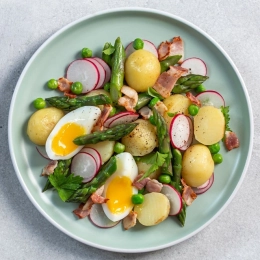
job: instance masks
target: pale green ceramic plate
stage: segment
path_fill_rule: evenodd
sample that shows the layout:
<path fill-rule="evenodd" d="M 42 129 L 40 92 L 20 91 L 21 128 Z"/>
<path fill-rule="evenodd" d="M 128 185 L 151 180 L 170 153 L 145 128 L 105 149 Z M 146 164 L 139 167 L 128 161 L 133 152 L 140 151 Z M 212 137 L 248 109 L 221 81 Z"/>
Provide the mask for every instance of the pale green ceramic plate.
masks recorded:
<path fill-rule="evenodd" d="M 16 87 L 11 104 L 9 122 L 9 139 L 10 151 L 14 167 L 21 184 L 29 198 L 39 211 L 55 226 L 68 235 L 88 245 L 107 250 L 121 252 L 142 252 L 155 250 L 171 246 L 185 240 L 203 229 L 224 209 L 234 196 L 240 185 L 246 172 L 252 149 L 253 127 L 250 103 L 246 88 L 238 71 L 228 56 L 216 42 L 201 30 L 185 20 L 167 13 L 148 9 L 133 8 L 111 10 L 83 18 L 63 28 L 46 41 L 31 58 L 21 75 Z M 27 120 L 34 111 L 31 104 L 36 97 L 48 97 L 56 94 L 48 90 L 45 85 L 50 78 L 58 78 L 63 75 L 67 65 L 73 60 L 79 57 L 79 51 L 85 46 L 92 48 L 95 54 L 100 56 L 102 48 L 105 42 L 113 42 L 119 35 L 125 44 L 138 37 L 150 40 L 157 45 L 162 41 L 169 40 L 174 36 L 181 36 L 185 42 L 185 53 L 186 57 L 196 56 L 202 58 L 208 66 L 208 73 L 210 78 L 205 85 L 207 89 L 213 89 L 221 92 L 230 108 L 231 116 L 231 127 L 237 134 L 241 142 L 241 147 L 228 153 L 223 149 L 224 162 L 216 167 L 214 184 L 208 192 L 202 195 L 188 208 L 185 227 L 181 227 L 174 217 L 170 217 L 161 224 L 150 228 L 138 226 L 128 231 L 123 231 L 121 224 L 111 229 L 101 229 L 96 227 L 87 219 L 77 220 L 72 212 L 78 204 L 61 203 L 55 192 L 41 192 L 46 180 L 39 175 L 46 161 L 37 154 L 35 148 L 26 135 Z"/>

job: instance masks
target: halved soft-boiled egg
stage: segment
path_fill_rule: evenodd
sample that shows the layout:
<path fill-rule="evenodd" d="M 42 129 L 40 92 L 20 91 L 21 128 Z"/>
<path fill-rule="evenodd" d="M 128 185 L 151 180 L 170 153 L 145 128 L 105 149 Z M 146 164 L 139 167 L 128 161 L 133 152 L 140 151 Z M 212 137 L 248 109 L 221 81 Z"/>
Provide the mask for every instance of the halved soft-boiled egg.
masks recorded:
<path fill-rule="evenodd" d="M 102 204 L 103 209 L 106 215 L 109 219 L 113 221 L 117 221 L 122 219 L 127 216 L 132 209 L 134 205 L 132 203 L 131 198 L 133 194 L 137 194 L 138 191 L 132 184 L 134 180 L 138 174 L 138 169 L 135 161 L 132 155 L 128 152 L 124 152 L 116 155 L 117 163 L 117 169 L 115 173 L 111 176 L 109 178 L 104 185 L 104 189 L 103 196 L 108 199 L 107 202 Z"/>
<path fill-rule="evenodd" d="M 79 146 L 73 143 L 73 141 L 76 137 L 90 133 L 93 127 L 101 114 L 101 110 L 97 107 L 93 106 L 85 106 L 74 110 L 70 112 L 60 119 L 48 137 L 45 146 L 46 152 L 50 159 L 55 160 L 63 160 L 68 159 L 72 157 L 82 149 L 82 146 Z"/>

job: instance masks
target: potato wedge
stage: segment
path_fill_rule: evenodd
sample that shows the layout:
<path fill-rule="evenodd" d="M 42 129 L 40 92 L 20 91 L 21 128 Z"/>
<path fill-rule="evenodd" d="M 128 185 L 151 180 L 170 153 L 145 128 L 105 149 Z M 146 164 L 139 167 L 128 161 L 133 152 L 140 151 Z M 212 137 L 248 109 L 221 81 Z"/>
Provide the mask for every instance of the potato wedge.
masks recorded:
<path fill-rule="evenodd" d="M 133 211 L 137 213 L 137 218 L 140 223 L 145 226 L 151 226 L 156 225 L 160 223 L 166 219 L 168 217 L 170 209 L 170 204 L 169 200 L 164 194 L 160 193 L 152 192 L 153 193 L 148 193 L 144 195 L 144 202 L 141 204 L 135 206 Z"/>

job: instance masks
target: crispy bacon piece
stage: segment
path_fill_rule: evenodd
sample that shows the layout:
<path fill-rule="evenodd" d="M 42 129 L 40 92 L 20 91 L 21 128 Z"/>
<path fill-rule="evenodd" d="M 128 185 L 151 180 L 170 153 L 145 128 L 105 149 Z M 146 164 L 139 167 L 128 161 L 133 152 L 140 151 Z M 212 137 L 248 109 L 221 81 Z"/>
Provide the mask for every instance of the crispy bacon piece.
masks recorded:
<path fill-rule="evenodd" d="M 123 220 L 123 226 L 125 230 L 127 230 L 135 226 L 136 225 L 137 213 L 133 211 L 131 211 Z"/>
<path fill-rule="evenodd" d="M 184 58 L 184 44 L 182 39 L 178 36 L 179 37 L 174 37 L 171 42 L 166 41 L 161 43 L 158 48 L 158 57 L 160 61 L 165 59 L 170 56 L 179 55 L 183 56 L 182 57 L 179 61 L 178 64 L 182 63 Z"/>
<path fill-rule="evenodd" d="M 81 219 L 86 217 L 89 216 L 91 209 L 91 208 L 94 203 L 90 197 L 85 204 L 83 203 L 80 204 L 78 208 L 73 211 L 73 213 Z"/>
<path fill-rule="evenodd" d="M 151 110 L 148 106 L 145 106 L 141 108 L 138 112 L 143 118 L 144 119 L 149 119 L 149 117 L 153 114 Z"/>
<path fill-rule="evenodd" d="M 121 92 L 125 95 L 119 98 L 118 103 L 121 106 L 125 107 L 127 111 L 135 112 L 134 106 L 135 107 L 138 101 L 138 93 L 133 89 L 127 86 L 123 86 L 121 89 Z"/>
<path fill-rule="evenodd" d="M 100 204 L 104 203 L 109 199 L 107 199 L 102 196 L 102 194 L 104 190 L 104 185 L 102 186 L 94 192 L 91 196 L 92 201 L 96 204 Z"/>
<path fill-rule="evenodd" d="M 153 87 L 162 97 L 166 98 L 170 95 L 173 88 L 178 79 L 185 73 L 187 73 L 188 70 L 183 68 L 179 66 L 170 66 L 170 68 L 169 70 L 162 73 L 157 80 L 154 86 Z"/>
<path fill-rule="evenodd" d="M 146 187 L 145 185 L 147 191 L 150 192 L 161 192 L 161 190 L 163 186 L 164 185 L 155 179 L 152 179 L 150 180 L 146 183 Z"/>
<path fill-rule="evenodd" d="M 43 169 L 42 174 L 41 172 L 41 176 L 48 176 L 53 173 L 58 164 L 58 161 L 56 160 L 51 160 Z"/>
<path fill-rule="evenodd" d="M 103 110 L 102 108 L 101 114 L 96 123 L 95 126 L 94 126 L 92 131 L 99 131 L 103 130 L 104 124 L 104 123 L 107 119 L 108 118 L 110 113 L 112 109 L 112 106 L 110 104 L 106 104 L 104 105 L 103 106 Z"/>
<path fill-rule="evenodd" d="M 193 191 L 191 187 L 187 185 L 183 179 L 181 179 L 181 182 L 183 186 L 182 197 L 185 202 L 189 207 L 196 198 L 197 198 L 197 194 Z"/>
<path fill-rule="evenodd" d="M 149 178 L 148 177 L 143 179 L 140 181 L 139 181 L 143 175 L 144 174 L 139 174 L 134 180 L 132 186 L 136 187 L 139 191 L 140 190 L 144 188 L 149 180 L 151 179 Z"/>
<path fill-rule="evenodd" d="M 66 96 L 70 98 L 75 98 L 78 96 L 76 95 L 68 92 L 64 92 L 64 96 Z"/>
<path fill-rule="evenodd" d="M 225 142 L 224 142 L 226 147 L 229 151 L 235 148 L 238 148 L 240 145 L 240 143 L 238 138 L 234 132 L 230 131 L 226 131 L 225 134 Z"/>
<path fill-rule="evenodd" d="M 164 114 L 168 109 L 163 102 L 159 101 L 158 101 L 154 106 L 157 111 L 163 116 Z"/>
<path fill-rule="evenodd" d="M 70 93 L 68 92 L 70 92 L 70 88 L 73 83 L 74 82 L 72 82 L 67 79 L 63 77 L 61 78 L 59 78 L 58 81 L 58 89 L 62 92 Z"/>
<path fill-rule="evenodd" d="M 170 45 L 170 51 L 169 56 L 180 55 L 183 57 L 178 61 L 179 64 L 183 62 L 184 58 L 184 44 L 182 38 L 178 36 L 179 37 L 174 37 L 172 40 L 172 41 Z"/>
<path fill-rule="evenodd" d="M 194 104 L 200 107 L 201 107 L 201 103 L 199 99 L 194 96 L 191 92 L 187 92 L 186 95 L 189 100 Z"/>

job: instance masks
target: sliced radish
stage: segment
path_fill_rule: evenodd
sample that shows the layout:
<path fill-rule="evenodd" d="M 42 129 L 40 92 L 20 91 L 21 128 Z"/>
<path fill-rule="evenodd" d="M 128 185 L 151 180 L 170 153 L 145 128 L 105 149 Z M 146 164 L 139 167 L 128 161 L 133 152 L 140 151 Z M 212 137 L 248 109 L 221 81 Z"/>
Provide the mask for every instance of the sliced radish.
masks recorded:
<path fill-rule="evenodd" d="M 192 188 L 193 190 L 197 195 L 205 193 L 212 185 L 214 181 L 214 172 L 209 179 L 210 180 L 208 180 L 202 185 L 198 187 L 194 187 Z"/>
<path fill-rule="evenodd" d="M 138 119 L 139 115 L 138 113 L 127 111 L 123 112 L 121 112 L 111 117 L 110 117 L 105 121 L 104 126 L 109 128 L 120 124 L 130 123 Z"/>
<path fill-rule="evenodd" d="M 190 117 L 188 116 L 186 116 L 189 122 L 190 129 L 190 133 L 189 137 L 187 141 L 183 146 L 179 148 L 181 151 L 185 151 L 191 144 L 193 141 L 193 135 L 194 131 L 193 127 L 193 123 Z"/>
<path fill-rule="evenodd" d="M 99 80 L 96 86 L 95 85 L 95 89 L 98 89 L 102 87 L 104 83 L 105 79 L 105 75 L 106 73 L 104 68 L 96 59 L 92 58 L 87 58 L 85 59 L 91 62 L 97 67 L 99 74 Z"/>
<path fill-rule="evenodd" d="M 158 58 L 158 54 L 156 46 L 151 42 L 147 40 L 143 40 L 144 44 L 144 45 L 143 49 L 150 52 L 156 56 L 156 58 Z M 135 50 L 133 46 L 133 41 L 130 43 L 129 43 L 125 50 L 126 56 L 127 57 L 135 51 Z"/>
<path fill-rule="evenodd" d="M 107 83 L 108 82 L 109 82 L 111 75 L 111 70 L 110 68 L 105 61 L 104 62 L 101 58 L 97 57 L 93 57 L 93 59 L 94 59 L 100 63 L 103 67 L 105 71 L 105 79 L 103 85 Z"/>
<path fill-rule="evenodd" d="M 186 116 L 182 114 L 178 114 L 173 117 L 173 118 L 170 125 L 170 131 L 169 131 L 171 143 L 173 147 L 179 149 L 186 145 L 190 139 L 191 132 L 190 127 L 190 122 L 187 116 Z"/>
<path fill-rule="evenodd" d="M 83 152 L 81 152 L 74 156 L 73 160 L 72 158 L 71 168 L 71 172 L 75 175 L 83 177 L 83 182 L 88 182 L 92 180 L 94 178 L 98 171 L 97 168 L 97 164 L 93 156 L 90 154 Z"/>
<path fill-rule="evenodd" d="M 101 156 L 99 152 L 96 149 L 88 147 L 87 149 L 87 147 L 80 150 L 82 151 L 79 152 L 84 152 L 89 154 L 93 156 L 97 164 L 97 171 L 99 170 L 102 164 Z"/>
<path fill-rule="evenodd" d="M 209 105 L 213 106 L 217 108 L 220 108 L 222 105 L 223 107 L 225 106 L 225 102 L 223 97 L 219 92 L 212 90 L 209 90 L 202 92 L 196 95 L 196 98 L 199 99 L 203 107 L 204 106 Z"/>
<path fill-rule="evenodd" d="M 113 222 L 106 216 L 104 212 L 101 204 L 94 204 L 91 208 L 90 214 L 89 217 L 93 224 L 99 227 L 104 228 L 109 228 L 113 227 L 119 223 L 120 221 Z"/>
<path fill-rule="evenodd" d="M 206 76 L 207 74 L 207 67 L 204 61 L 199 58 L 193 57 L 194 58 L 189 58 L 183 61 L 181 65 L 182 68 L 184 68 L 188 69 L 188 74 L 196 74 Z"/>
<path fill-rule="evenodd" d="M 92 62 L 88 60 L 84 59 L 80 59 L 74 61 L 70 63 L 67 69 L 66 76 L 67 79 L 73 82 L 77 82 L 77 81 L 81 82 L 83 86 L 83 90 L 82 93 L 86 93 L 89 92 L 94 89 L 97 85 L 99 81 L 99 72 L 96 65 Z"/>
<path fill-rule="evenodd" d="M 170 205 L 170 210 L 169 215 L 176 215 L 181 211 L 182 207 L 182 198 L 179 192 L 173 187 L 169 185 L 165 184 L 164 183 L 161 192 L 163 194 L 169 199 Z"/>

